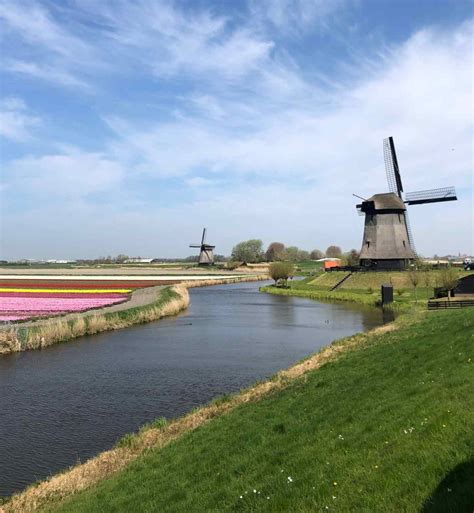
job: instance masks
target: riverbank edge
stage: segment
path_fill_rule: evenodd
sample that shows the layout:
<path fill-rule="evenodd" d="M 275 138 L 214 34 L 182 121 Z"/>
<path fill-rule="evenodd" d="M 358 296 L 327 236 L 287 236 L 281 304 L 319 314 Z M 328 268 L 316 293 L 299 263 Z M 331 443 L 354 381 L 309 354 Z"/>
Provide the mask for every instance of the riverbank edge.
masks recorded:
<path fill-rule="evenodd" d="M 379 327 L 365 333 L 358 333 L 334 341 L 309 357 L 284 370 L 280 371 L 266 381 L 257 383 L 233 395 L 217 398 L 209 404 L 192 411 L 184 416 L 164 423 L 159 419 L 154 423 L 143 426 L 137 433 L 125 435 L 115 447 L 46 480 L 30 486 L 22 492 L 11 497 L 0 509 L 0 513 L 27 513 L 49 507 L 53 507 L 66 498 L 90 487 L 122 470 L 148 450 L 159 450 L 179 438 L 203 425 L 216 417 L 226 414 L 244 404 L 257 401 L 267 394 L 281 390 L 294 381 L 349 352 L 360 350 L 372 343 L 380 335 L 398 330 L 421 319 L 426 313 L 419 311 L 400 316 L 394 322 Z"/>
<path fill-rule="evenodd" d="M 269 286 L 260 287 L 259 291 L 265 293 L 297 297 L 334 302 L 351 302 L 373 307 L 376 306 L 380 306 L 380 300 L 375 299 L 372 297 L 364 297 L 363 295 L 344 291 L 344 292 L 339 291 L 335 293 L 323 290 L 309 290 L 297 288 L 280 288 L 273 285 L 267 285 Z M 388 307 L 394 310 L 401 311 L 405 311 L 409 309 L 408 304 L 403 304 L 391 303 Z"/>
<path fill-rule="evenodd" d="M 175 285 L 166 286 L 161 290 L 155 300 L 147 304 L 113 312 L 94 310 L 88 315 L 81 313 L 67 319 L 59 317 L 46 319 L 43 323 L 33 327 L 23 327 L 19 325 L 0 331 L 0 356 L 22 351 L 41 349 L 55 344 L 67 342 L 76 338 L 87 335 L 91 335 L 107 331 L 122 329 L 135 325 L 158 320 L 164 317 L 175 315 L 189 306 L 189 288 L 267 279 L 267 276 L 253 276 L 204 280 L 198 281 L 184 281 Z"/>

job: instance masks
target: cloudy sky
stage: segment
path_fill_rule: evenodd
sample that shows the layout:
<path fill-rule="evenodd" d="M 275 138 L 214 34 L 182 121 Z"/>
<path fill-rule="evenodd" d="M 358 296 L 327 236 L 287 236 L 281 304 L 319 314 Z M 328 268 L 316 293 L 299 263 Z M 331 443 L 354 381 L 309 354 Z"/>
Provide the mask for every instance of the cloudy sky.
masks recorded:
<path fill-rule="evenodd" d="M 275 240 L 310 250 L 336 243 L 347 249 L 360 247 L 364 219 L 356 214 L 354 193 L 364 197 L 387 190 L 382 149 L 382 138 L 393 135 L 406 191 L 454 185 L 460 201 L 409 208 L 417 250 L 424 255 L 473 252 L 473 2 L 461 0 L 201 0 L 177 1 L 159 0 L 0 0 L 2 91 L 0 114 L 2 184 L 1 210 L 2 258 L 70 258 L 117 254 L 172 257 L 192 254 L 187 244 L 198 240 L 203 226 L 208 226 L 209 241 L 216 244 L 218 253 L 228 254 L 236 241 L 260 237 L 266 244 Z"/>

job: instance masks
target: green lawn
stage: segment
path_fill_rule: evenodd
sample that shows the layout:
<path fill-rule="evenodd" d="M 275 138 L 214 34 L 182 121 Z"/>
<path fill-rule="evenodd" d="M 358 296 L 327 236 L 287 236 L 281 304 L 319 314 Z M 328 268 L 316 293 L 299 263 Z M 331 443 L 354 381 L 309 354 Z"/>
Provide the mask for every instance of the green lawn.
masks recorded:
<path fill-rule="evenodd" d="M 355 351 L 344 353 L 337 359 L 255 402 L 245 404 L 211 421 L 160 450 L 152 450 L 134 462 L 124 471 L 92 488 L 73 497 L 59 509 L 63 512 L 279 512 L 360 512 L 473 513 L 474 502 L 474 308 L 456 311 L 423 313 L 416 323 L 406 324 L 396 331 L 366 337 L 363 345 Z"/>

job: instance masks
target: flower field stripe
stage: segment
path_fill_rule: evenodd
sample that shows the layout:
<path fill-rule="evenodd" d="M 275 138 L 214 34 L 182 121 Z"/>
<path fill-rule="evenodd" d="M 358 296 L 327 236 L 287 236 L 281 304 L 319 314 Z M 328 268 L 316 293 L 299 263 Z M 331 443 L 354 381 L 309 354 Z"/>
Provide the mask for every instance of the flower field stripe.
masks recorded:
<path fill-rule="evenodd" d="M 0 322 L 16 321 L 29 319 L 28 318 L 32 316 L 30 315 L 10 315 L 6 314 L 8 315 L 0 315 Z"/>
<path fill-rule="evenodd" d="M 84 289 L 42 288 L 4 287 L 0 287 L 0 293 L 33 293 L 56 294 L 60 293 L 75 294 L 107 294 L 111 293 L 116 294 L 125 294 L 130 293 L 133 289 L 112 289 L 114 290 L 100 288 L 92 289 Z"/>
<path fill-rule="evenodd" d="M 99 288 L 106 289 L 132 289 L 141 288 L 159 285 L 168 285 L 178 283 L 184 280 L 165 281 L 163 280 L 145 281 L 125 281 L 113 282 L 101 280 L 91 281 L 68 281 L 46 280 L 42 281 L 36 280 L 0 280 L 0 287 L 27 288 L 45 288 L 49 289 L 54 288 L 61 289 L 65 288 L 70 289 L 95 289 Z"/>
<path fill-rule="evenodd" d="M 94 308 L 98 308 L 123 302 L 125 298 L 97 298 L 93 296 L 85 298 L 54 298 L 56 297 L 44 298 L 12 297 L 0 297 L 0 312 L 35 312 L 82 311 Z"/>
<path fill-rule="evenodd" d="M 35 298 L 50 297 L 53 295 L 51 293 L 39 292 L 0 292 L 0 297 L 28 297 Z M 54 297 L 59 298 L 84 298 L 91 297 L 91 294 L 87 293 L 79 292 L 70 293 L 64 292 L 54 293 Z M 102 293 L 94 294 L 94 297 L 103 298 L 123 298 L 127 297 L 127 294 L 111 292 L 107 293 Z"/>

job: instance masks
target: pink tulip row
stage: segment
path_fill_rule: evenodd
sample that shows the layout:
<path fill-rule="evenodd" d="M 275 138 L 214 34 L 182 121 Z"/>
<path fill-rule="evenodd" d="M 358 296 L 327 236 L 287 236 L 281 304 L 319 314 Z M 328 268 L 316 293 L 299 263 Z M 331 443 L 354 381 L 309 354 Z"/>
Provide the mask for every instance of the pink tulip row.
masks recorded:
<path fill-rule="evenodd" d="M 13 321 L 24 320 L 32 316 L 30 315 L 4 315 L 0 314 L 0 321 L 4 322 Z"/>
<path fill-rule="evenodd" d="M 19 311 L 23 312 L 30 311 L 38 312 L 77 311 L 81 311 L 110 305 L 122 302 L 125 298 L 99 298 L 95 297 L 83 298 L 58 298 L 54 297 L 42 298 L 20 297 L 13 297 L 0 297 L 0 312 L 7 312 Z"/>

